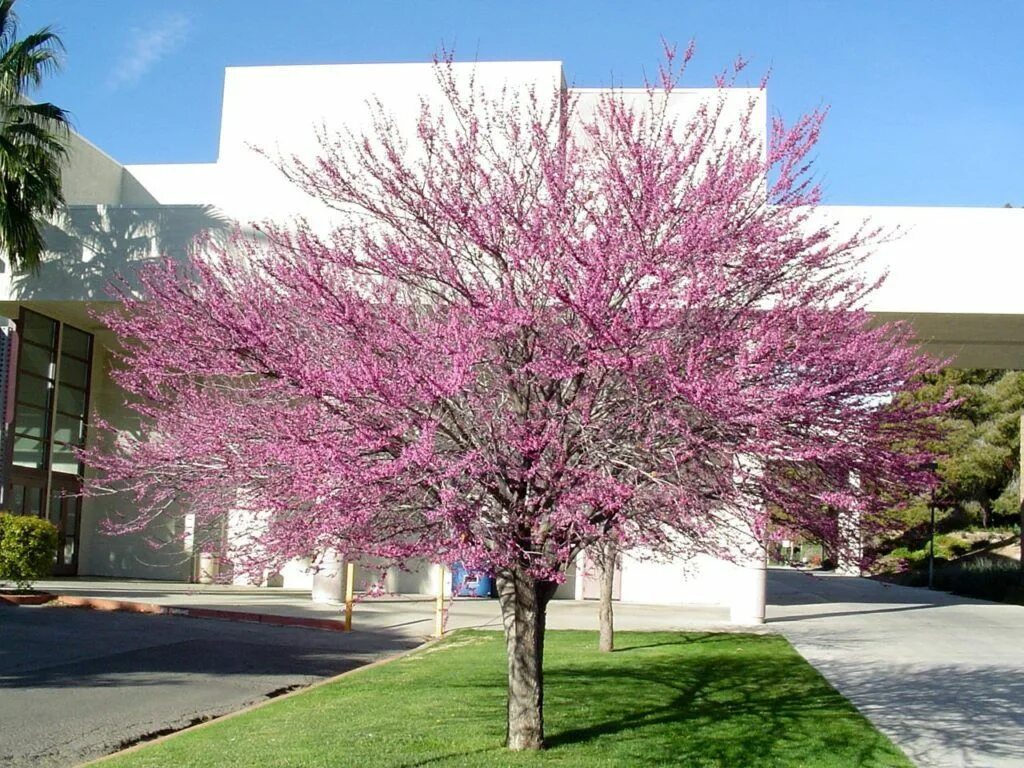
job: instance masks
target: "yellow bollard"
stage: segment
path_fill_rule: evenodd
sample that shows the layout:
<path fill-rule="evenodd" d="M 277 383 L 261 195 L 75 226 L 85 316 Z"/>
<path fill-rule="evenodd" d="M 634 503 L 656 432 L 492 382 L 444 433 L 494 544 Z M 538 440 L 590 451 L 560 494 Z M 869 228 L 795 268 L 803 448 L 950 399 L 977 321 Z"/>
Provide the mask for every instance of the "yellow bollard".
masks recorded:
<path fill-rule="evenodd" d="M 351 631 L 354 594 L 354 563 L 350 561 L 346 563 L 345 605 L 345 612 L 344 627 L 346 631 Z"/>
<path fill-rule="evenodd" d="M 443 636 L 444 628 L 443 613 L 445 578 L 445 568 L 443 564 L 439 564 L 439 582 L 436 600 L 435 615 L 435 627 L 434 636 L 439 638 Z"/>

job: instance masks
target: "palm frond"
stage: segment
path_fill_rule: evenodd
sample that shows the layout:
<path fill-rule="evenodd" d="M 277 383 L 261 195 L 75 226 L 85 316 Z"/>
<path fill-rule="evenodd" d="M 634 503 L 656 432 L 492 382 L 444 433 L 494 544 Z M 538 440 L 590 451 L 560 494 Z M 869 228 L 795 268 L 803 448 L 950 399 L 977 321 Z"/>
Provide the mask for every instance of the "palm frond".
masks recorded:
<path fill-rule="evenodd" d="M 36 269 L 45 247 L 41 226 L 44 219 L 54 214 L 63 204 L 61 185 L 62 167 L 67 158 L 70 119 L 66 111 L 50 103 L 32 103 L 26 96 L 26 92 L 41 85 L 45 77 L 59 69 L 64 47 L 58 35 L 46 27 L 19 39 L 13 0 L 0 0 L 0 249 L 14 269 Z"/>

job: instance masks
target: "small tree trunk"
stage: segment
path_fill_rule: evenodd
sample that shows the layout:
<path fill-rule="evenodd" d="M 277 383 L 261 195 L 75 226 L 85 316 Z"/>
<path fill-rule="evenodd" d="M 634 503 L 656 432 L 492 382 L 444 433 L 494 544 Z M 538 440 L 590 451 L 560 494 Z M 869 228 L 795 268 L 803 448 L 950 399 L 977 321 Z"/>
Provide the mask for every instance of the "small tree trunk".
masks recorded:
<path fill-rule="evenodd" d="M 536 580 L 521 569 L 502 569 L 496 575 L 499 602 L 501 607 L 507 647 L 508 677 L 506 746 L 513 750 L 538 750 L 543 748 L 543 655 L 546 608 L 557 586 L 554 582 Z"/>
<path fill-rule="evenodd" d="M 611 652 L 614 648 L 613 594 L 614 580 L 616 568 L 617 548 L 614 541 L 610 539 L 602 544 L 600 558 L 600 569 L 599 622 L 599 650 L 603 652 Z"/>

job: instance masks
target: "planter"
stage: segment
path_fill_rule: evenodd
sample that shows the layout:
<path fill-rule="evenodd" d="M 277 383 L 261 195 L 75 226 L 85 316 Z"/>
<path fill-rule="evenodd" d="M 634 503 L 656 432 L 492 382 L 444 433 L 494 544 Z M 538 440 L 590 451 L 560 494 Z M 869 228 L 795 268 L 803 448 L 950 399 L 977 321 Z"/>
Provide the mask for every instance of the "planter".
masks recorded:
<path fill-rule="evenodd" d="M 218 555 L 209 553 L 200 553 L 199 558 L 198 576 L 197 581 L 201 584 L 212 584 L 216 582 L 220 572 L 220 558 Z"/>
<path fill-rule="evenodd" d="M 313 576 L 311 593 L 312 601 L 320 603 L 337 604 L 344 602 L 345 586 L 345 561 L 337 552 L 330 550 L 320 558 Z"/>

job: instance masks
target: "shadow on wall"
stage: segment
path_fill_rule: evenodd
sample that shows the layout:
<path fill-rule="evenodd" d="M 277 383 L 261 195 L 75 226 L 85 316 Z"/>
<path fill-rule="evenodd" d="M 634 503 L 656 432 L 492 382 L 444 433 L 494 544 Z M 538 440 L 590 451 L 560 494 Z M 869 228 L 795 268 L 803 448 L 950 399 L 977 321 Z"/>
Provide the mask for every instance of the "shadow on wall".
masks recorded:
<path fill-rule="evenodd" d="M 137 286 L 136 272 L 139 268 L 165 257 L 182 259 L 195 239 L 203 233 L 210 233 L 215 239 L 224 239 L 234 224 L 213 207 L 204 205 L 128 206 L 95 205 L 91 206 L 69 206 L 58 220 L 43 229 L 49 250 L 37 272 L 22 272 L 12 276 L 12 297 L 21 300 L 109 300 L 108 287 L 119 274 L 134 290 Z"/>

